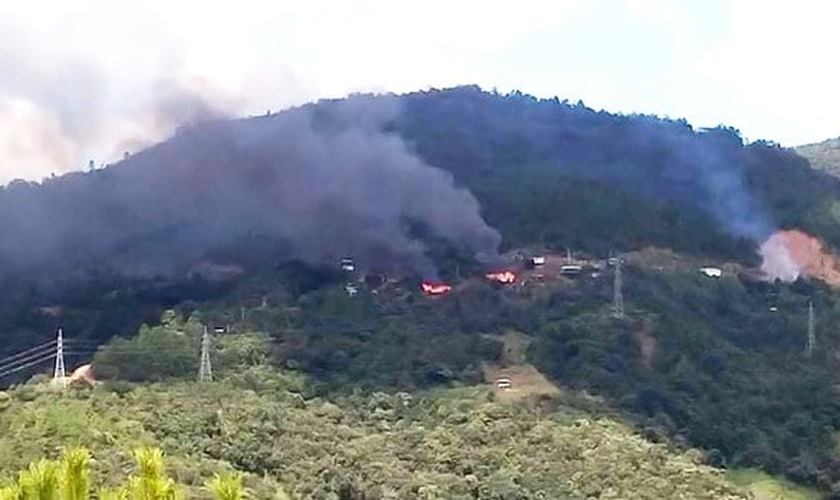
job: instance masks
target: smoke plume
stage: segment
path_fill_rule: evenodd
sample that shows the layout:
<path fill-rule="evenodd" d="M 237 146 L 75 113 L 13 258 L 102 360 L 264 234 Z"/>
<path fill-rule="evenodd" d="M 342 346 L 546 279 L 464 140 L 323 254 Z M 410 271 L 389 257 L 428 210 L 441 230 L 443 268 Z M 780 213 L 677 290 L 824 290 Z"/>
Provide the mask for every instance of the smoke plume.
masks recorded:
<path fill-rule="evenodd" d="M 759 253 L 763 259 L 761 269 L 764 274 L 773 280 L 778 279 L 784 282 L 792 282 L 799 278 L 801 271 L 799 266 L 793 259 L 785 243 L 784 239 L 780 237 L 781 233 L 770 236 L 760 247 Z"/>
<path fill-rule="evenodd" d="M 744 150 L 740 139 L 734 132 L 724 129 L 714 129 L 695 134 L 671 132 L 659 137 L 653 146 L 661 151 L 668 151 L 674 158 L 673 164 L 666 158 L 661 174 L 662 189 L 670 194 L 680 193 L 680 187 L 695 186 L 685 190 L 684 200 L 703 208 L 710 214 L 732 235 L 752 242 L 763 261 L 761 268 L 770 280 L 779 279 L 786 282 L 793 281 L 799 277 L 801 270 L 783 243 L 771 238 L 777 229 L 767 210 L 746 188 L 744 174 Z"/>
<path fill-rule="evenodd" d="M 118 161 L 126 151 L 134 152 L 159 142 L 172 134 L 177 127 L 222 115 L 231 116 L 235 113 L 263 113 L 266 106 L 283 108 L 306 99 L 313 92 L 283 62 L 268 60 L 244 70 L 236 69 L 234 80 L 208 76 L 207 71 L 194 69 L 183 35 L 166 27 L 155 8 L 133 6 L 134 15 L 126 14 L 124 6 L 104 4 L 95 8 L 51 6 L 48 20 L 35 9 L 19 19 L 13 9 L 0 8 L 0 126 L 0 186 L 16 179 L 39 179 L 50 175 L 86 169 L 90 159 L 98 166 Z M 97 18 L 105 22 L 91 30 Z"/>
<path fill-rule="evenodd" d="M 39 186 L 13 185 L 0 195 L 0 230 L 16 237 L 0 241 L 0 271 L 55 262 L 96 262 L 124 272 L 158 275 L 179 271 L 217 247 L 234 245 L 246 236 L 282 239 L 291 255 L 317 265 L 335 265 L 342 256 L 353 256 L 361 266 L 413 272 L 432 278 L 436 272 L 422 241 L 413 236 L 408 227 L 419 224 L 435 236 L 473 254 L 496 255 L 501 236 L 482 219 L 478 202 L 467 190 L 457 188 L 451 174 L 428 165 L 412 154 L 400 137 L 381 132 L 383 126 L 400 112 L 397 98 L 358 96 L 347 100 L 306 106 L 279 114 L 247 120 L 211 120 L 179 132 L 173 139 L 106 169 L 87 174 L 74 174 Z"/>

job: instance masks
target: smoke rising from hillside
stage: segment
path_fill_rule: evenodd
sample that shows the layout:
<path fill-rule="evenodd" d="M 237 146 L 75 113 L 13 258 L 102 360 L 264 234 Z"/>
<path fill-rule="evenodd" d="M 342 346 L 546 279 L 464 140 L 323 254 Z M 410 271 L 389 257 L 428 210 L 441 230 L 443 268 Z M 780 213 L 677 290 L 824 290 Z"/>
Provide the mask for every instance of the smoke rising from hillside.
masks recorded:
<path fill-rule="evenodd" d="M 745 184 L 742 162 L 742 147 L 740 139 L 724 130 L 709 131 L 698 136 L 674 136 L 669 146 L 681 159 L 680 165 L 692 165 L 696 184 L 702 188 L 703 196 L 698 203 L 715 217 L 730 234 L 753 242 L 762 260 L 762 270 L 771 280 L 779 279 L 785 282 L 795 281 L 799 277 L 801 270 L 784 245 L 771 238 L 777 228 L 773 222 L 766 208 L 750 193 Z"/>
<path fill-rule="evenodd" d="M 291 255 L 314 264 L 334 266 L 345 255 L 353 256 L 361 264 L 388 270 L 411 271 L 430 278 L 436 273 L 422 242 L 410 234 L 409 223 L 420 224 L 434 235 L 467 252 L 495 255 L 501 236 L 481 219 L 479 203 L 467 190 L 457 188 L 451 175 L 418 160 L 398 136 L 381 133 L 380 127 L 399 112 L 397 99 L 358 96 L 349 100 L 299 108 L 281 114 L 240 121 L 217 120 L 183 131 L 166 143 L 133 156 L 113 168 L 48 183 L 42 188 L 14 187 L 0 197 L 0 230 L 18 237 L 0 242 L 0 260 L 13 266 L 34 265 L 59 258 L 64 262 L 98 260 L 125 272 L 155 275 L 178 271 L 215 247 L 234 244 L 241 238 L 256 234 L 284 240 Z"/>
<path fill-rule="evenodd" d="M 799 278 L 801 272 L 800 267 L 792 257 L 783 239 L 776 234 L 774 234 L 767 239 L 759 248 L 759 253 L 763 259 L 761 269 L 764 274 L 773 280 L 778 279 L 784 282 L 792 282 Z"/>

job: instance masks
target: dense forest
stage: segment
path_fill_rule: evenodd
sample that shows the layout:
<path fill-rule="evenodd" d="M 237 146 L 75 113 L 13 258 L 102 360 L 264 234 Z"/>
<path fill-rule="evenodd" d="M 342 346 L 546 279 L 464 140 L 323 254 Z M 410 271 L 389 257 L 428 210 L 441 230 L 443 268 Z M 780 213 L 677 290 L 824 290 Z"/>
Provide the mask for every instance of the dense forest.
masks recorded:
<path fill-rule="evenodd" d="M 130 465 L 140 454 L 158 465 L 142 468 L 139 476 L 152 475 L 156 482 L 194 498 L 216 498 L 208 486 L 239 485 L 254 498 L 380 499 L 391 498 L 451 499 L 626 498 L 748 498 L 746 491 L 728 482 L 719 471 L 705 465 L 699 452 L 649 442 L 610 418 L 604 404 L 572 394 L 513 403 L 498 401 L 494 392 L 485 387 L 395 393 L 347 391 L 344 396 L 324 400 L 302 375 L 271 368 L 270 345 L 262 335 L 238 334 L 220 337 L 215 361 L 218 369 L 215 382 L 174 381 L 145 386 L 113 381 L 94 389 L 79 387 L 63 393 L 34 382 L 0 394 L 0 469 L 8 480 L 15 477 L 8 473 L 33 464 L 11 488 L 23 486 L 47 466 L 38 460 L 67 442 L 96 457 L 106 457 L 91 464 L 96 475 L 85 481 L 112 490 L 137 488 Z M 160 337 L 181 330 L 187 343 L 196 343 L 200 322 L 171 318 L 142 334 Z M 143 355 L 143 342 L 111 348 Z M 156 365 L 163 371 L 181 369 L 178 363 Z M 162 470 L 161 455 L 153 449 L 165 450 L 166 470 Z M 118 498 L 178 498 L 170 496 L 130 496 Z M 173 345 L 163 353 L 178 351 Z"/>
<path fill-rule="evenodd" d="M 776 228 L 798 227 L 840 247 L 840 180 L 810 168 L 806 159 L 766 141 L 746 144 L 731 127 L 695 131 L 686 121 L 599 112 L 577 103 L 461 87 L 395 96 L 352 96 L 346 100 L 323 101 L 270 116 L 200 125 L 107 168 L 34 183 L 15 182 L 0 191 L 0 230 L 13 237 L 0 243 L 0 323 L 4 328 L 1 358 L 52 340 L 58 326 L 68 335 L 68 365 L 94 360 L 95 371 L 122 400 L 153 407 L 152 399 L 191 391 L 173 380 L 196 377 L 200 325 L 262 334 L 272 348 L 264 354 L 266 365 L 307 377 L 304 398 L 371 407 L 368 398 L 483 383 L 489 366 L 506 366 L 504 335 L 515 332 L 528 339 L 523 360 L 569 394 L 598 394 L 611 421 L 621 420 L 658 446 L 701 449 L 705 464 L 732 470 L 755 467 L 837 495 L 840 490 L 840 457 L 834 449 L 840 414 L 836 392 L 838 335 L 830 328 L 840 317 L 837 291 L 807 278 L 783 287 L 741 279 L 734 273 L 712 280 L 696 272 L 627 264 L 624 276 L 625 316 L 612 316 L 613 268 L 577 279 L 553 278 L 537 286 L 505 287 L 480 279 L 485 265 L 477 254 L 526 249 L 602 262 L 608 257 L 659 246 L 690 260 L 756 267 L 756 247 Z M 211 457 L 253 474 L 267 473 L 304 495 L 345 480 L 340 467 L 331 478 L 314 479 L 321 471 L 295 469 L 296 459 L 258 446 L 292 430 L 277 422 L 241 438 L 249 450 L 177 450 L 178 442 L 197 446 L 204 438 L 168 428 L 155 434 L 158 445 L 188 457 Z M 543 476 L 526 474 L 564 461 L 547 455 L 544 464 L 518 464 L 522 478 L 490 478 L 498 466 L 481 462 L 485 475 L 464 472 L 458 479 L 427 474 L 446 499 L 469 493 L 464 477 L 474 474 L 489 491 L 469 498 L 531 498 L 541 489 L 574 496 L 575 485 L 538 484 Z M 395 278 L 384 285 L 361 284 L 359 294 L 348 295 L 338 261 L 346 254 Z M 110 396 L 95 391 L 75 399 L 29 395 L 34 389 L 20 384 L 8 393 L 55 408 L 71 403 L 84 406 Z M 546 407 L 510 409 L 512 422 L 539 422 L 564 414 L 549 400 Z M 418 291 L 418 282 L 432 273 L 457 285 L 446 297 L 428 298 Z M 817 311 L 818 348 L 809 358 L 805 354 L 808 301 Z M 2 467 L 12 471 L 55 451 L 52 443 Z M 4 375 L 3 384 L 23 383 L 42 364 Z M 263 384 L 251 368 L 241 373 L 222 373 L 237 383 Z M 388 487 L 404 493 L 414 479 L 396 472 Z M 407 450 L 382 450 L 397 470 Z M 182 404 L 177 418 L 194 419 L 197 402 Z M 368 492 L 375 489 L 361 474 L 350 482 Z M 483 412 L 472 395 L 457 404 L 477 404 L 464 412 Z M 318 453 L 333 454 L 335 444 L 324 443 Z M 222 277 L 201 269 L 234 270 Z M 175 328 L 173 316 L 193 319 Z M 404 416 L 404 426 L 427 418 Z M 148 433 L 156 416 L 139 426 Z M 163 384 L 151 390 L 131 384 Z M 499 451 L 487 448 L 487 461 Z"/>

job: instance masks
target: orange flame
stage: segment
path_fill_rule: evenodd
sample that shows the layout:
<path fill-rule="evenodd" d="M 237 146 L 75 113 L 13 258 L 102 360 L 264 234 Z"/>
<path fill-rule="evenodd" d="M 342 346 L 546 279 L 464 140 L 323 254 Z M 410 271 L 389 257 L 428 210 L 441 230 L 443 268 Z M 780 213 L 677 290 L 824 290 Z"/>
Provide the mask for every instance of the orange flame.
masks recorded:
<path fill-rule="evenodd" d="M 441 295 L 446 293 L 451 290 L 451 286 L 444 283 L 424 281 L 421 286 L 424 293 L 432 295 Z"/>
<path fill-rule="evenodd" d="M 485 275 L 487 279 L 496 281 L 500 283 L 507 284 L 511 284 L 515 282 L 516 276 L 513 272 L 509 271 L 501 271 L 497 272 L 489 273 Z"/>

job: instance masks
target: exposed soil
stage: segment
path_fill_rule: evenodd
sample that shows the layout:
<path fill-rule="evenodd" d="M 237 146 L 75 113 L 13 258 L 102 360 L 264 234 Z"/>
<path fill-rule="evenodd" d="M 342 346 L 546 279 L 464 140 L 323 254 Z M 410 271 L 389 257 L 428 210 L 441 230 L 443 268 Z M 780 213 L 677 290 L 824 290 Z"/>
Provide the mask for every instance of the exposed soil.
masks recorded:
<path fill-rule="evenodd" d="M 514 401 L 538 395 L 560 395 L 560 389 L 550 381 L 532 365 L 525 362 L 525 352 L 530 341 L 528 337 L 518 332 L 511 331 L 500 337 L 493 337 L 505 343 L 502 366 L 486 364 L 482 366 L 485 381 L 493 385 L 493 389 L 499 399 L 505 401 Z M 505 377 L 511 380 L 511 388 L 500 388 L 496 386 L 496 382 L 500 377 Z"/>
<path fill-rule="evenodd" d="M 654 247 L 647 247 L 640 250 L 625 254 L 624 257 L 629 264 L 644 268 L 662 272 L 697 272 L 701 267 L 709 266 L 721 269 L 721 275 L 737 275 L 743 267 L 735 263 L 723 262 L 713 262 L 681 254 L 676 253 L 669 249 Z"/>
<path fill-rule="evenodd" d="M 493 384 L 493 389 L 500 400 L 513 401 L 539 395 L 560 395 L 560 389 L 550 381 L 532 365 L 525 364 L 516 366 L 502 367 L 487 365 L 482 366 L 485 378 L 488 382 Z M 496 387 L 495 381 L 501 377 L 508 377 L 511 382 L 511 387 L 506 389 Z"/>
<path fill-rule="evenodd" d="M 822 280 L 833 286 L 840 287 L 840 261 L 827 247 L 821 240 L 800 230 L 786 230 L 774 233 L 771 237 L 780 240 L 788 251 L 792 260 L 810 277 Z"/>
<path fill-rule="evenodd" d="M 640 327 L 635 330 L 634 336 L 638 343 L 640 348 L 640 360 L 643 366 L 648 369 L 652 368 L 653 361 L 656 349 L 656 340 L 651 334 L 652 325 L 649 319 L 645 319 Z"/>

